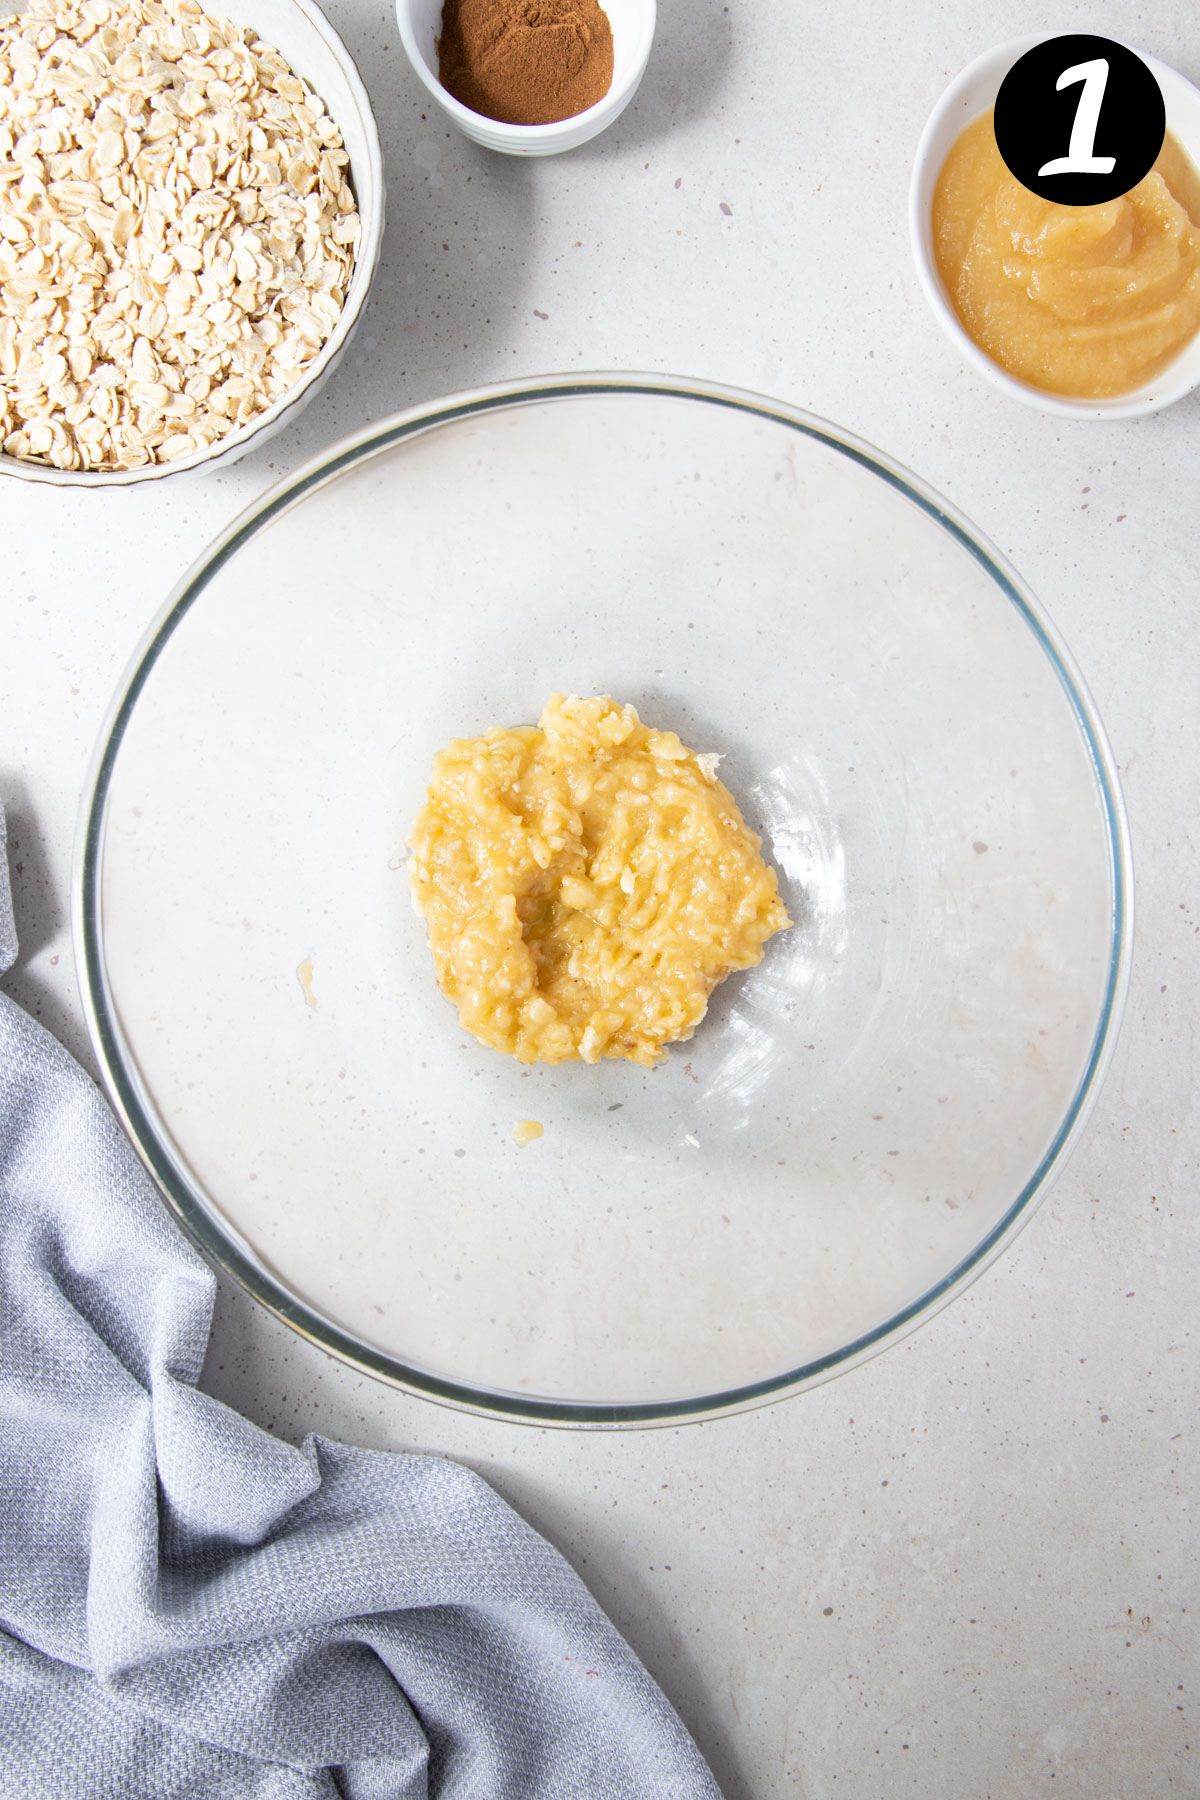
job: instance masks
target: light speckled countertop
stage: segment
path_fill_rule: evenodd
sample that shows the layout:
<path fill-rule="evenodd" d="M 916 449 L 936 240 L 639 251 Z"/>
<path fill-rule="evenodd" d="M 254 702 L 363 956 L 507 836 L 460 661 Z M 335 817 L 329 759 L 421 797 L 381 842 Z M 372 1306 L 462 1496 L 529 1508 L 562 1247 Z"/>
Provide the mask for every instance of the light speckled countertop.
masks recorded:
<path fill-rule="evenodd" d="M 146 620 L 219 525 L 281 470 L 384 411 L 489 379 L 558 368 L 645 367 L 711 376 L 797 401 L 873 440 L 946 492 L 1009 554 L 1065 632 L 1105 717 L 1124 778 L 1138 872 L 1137 954 L 1126 1031 L 1083 1147 L 1015 1248 L 959 1302 L 879 1360 L 812 1393 L 734 1420 L 659 1432 L 594 1436 L 498 1426 L 403 1397 L 335 1365 L 223 1284 L 206 1384 L 258 1420 L 291 1437 L 312 1429 L 373 1445 L 445 1452 L 479 1468 L 569 1555 L 683 1713 L 731 1800 L 915 1795 L 1000 1800 L 1044 1794 L 1139 1800 L 1200 1792 L 1194 1722 L 1196 1538 L 1187 1497 L 1196 1487 L 1197 1112 L 1192 1071 L 1197 1003 L 1200 570 L 1196 554 L 1199 394 L 1161 417 L 1115 426 L 1055 421 L 1007 400 L 966 371 L 920 300 L 908 255 L 904 211 L 910 156 L 928 109 L 950 75 L 989 43 L 1039 27 L 1121 35 L 1200 80 L 1200 24 L 1186 0 L 1045 10 L 1001 4 L 812 8 L 750 0 L 660 0 L 660 35 L 640 98 L 605 138 L 563 160 L 518 165 L 471 148 L 427 111 L 379 0 L 328 0 L 371 90 L 387 152 L 390 221 L 376 297 L 345 365 L 292 431 L 226 474 L 101 496 L 0 483 L 1 796 L 11 809 L 24 963 L 4 984 L 87 1060 L 67 929 L 71 845 L 82 774 L 112 688 Z"/>

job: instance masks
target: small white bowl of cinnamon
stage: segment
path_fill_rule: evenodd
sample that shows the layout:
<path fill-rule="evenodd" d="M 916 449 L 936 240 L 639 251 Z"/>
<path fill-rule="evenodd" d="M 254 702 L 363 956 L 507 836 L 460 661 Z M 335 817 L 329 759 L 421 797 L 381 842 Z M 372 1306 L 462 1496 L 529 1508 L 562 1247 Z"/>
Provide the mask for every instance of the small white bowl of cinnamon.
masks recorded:
<path fill-rule="evenodd" d="M 416 75 L 447 117 L 470 138 L 489 149 L 518 156 L 547 156 L 571 149 L 594 138 L 619 116 L 636 92 L 648 61 L 656 23 L 656 0 L 545 0 L 396 0 L 400 38 Z"/>

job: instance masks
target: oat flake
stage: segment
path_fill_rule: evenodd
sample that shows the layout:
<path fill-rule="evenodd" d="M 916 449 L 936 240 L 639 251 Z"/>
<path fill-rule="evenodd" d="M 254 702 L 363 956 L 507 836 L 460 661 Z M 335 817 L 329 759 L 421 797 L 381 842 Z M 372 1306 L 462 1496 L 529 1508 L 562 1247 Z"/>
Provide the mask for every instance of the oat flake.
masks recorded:
<path fill-rule="evenodd" d="M 7 454 L 72 470 L 124 470 L 192 455 L 258 415 L 295 384 L 328 339 L 344 306 L 360 226 L 341 137 L 316 96 L 254 32 L 208 14 L 193 0 L 34 0 L 22 15 L 0 20 L 0 443 Z"/>

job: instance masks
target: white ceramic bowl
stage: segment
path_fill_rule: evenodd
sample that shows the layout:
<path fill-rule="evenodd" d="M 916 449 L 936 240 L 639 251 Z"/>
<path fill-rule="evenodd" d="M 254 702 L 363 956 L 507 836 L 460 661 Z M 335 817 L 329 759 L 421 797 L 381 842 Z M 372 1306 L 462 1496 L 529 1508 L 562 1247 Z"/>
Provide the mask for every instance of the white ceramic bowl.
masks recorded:
<path fill-rule="evenodd" d="M 350 162 L 350 171 L 361 220 L 361 235 L 345 307 L 326 344 L 298 381 L 270 407 L 205 450 L 177 461 L 118 471 L 68 471 L 0 454 L 0 474 L 61 487 L 125 487 L 231 462 L 271 437 L 315 395 L 343 354 L 360 317 L 377 269 L 384 226 L 384 180 L 379 136 L 367 92 L 350 55 L 313 0 L 212 0 L 213 10 L 239 24 L 251 25 L 259 37 L 279 50 L 294 70 L 310 84 L 339 128 Z"/>
<path fill-rule="evenodd" d="M 446 116 L 466 135 L 483 146 L 502 153 L 521 156 L 549 156 L 574 148 L 597 136 L 623 112 L 639 87 L 652 46 L 656 20 L 656 0 L 602 0 L 612 28 L 614 44 L 614 72 L 609 92 L 594 106 L 566 120 L 534 127 L 508 124 L 480 115 L 453 97 L 439 81 L 437 44 L 444 0 L 395 0 L 401 42 L 417 76 Z"/>
<path fill-rule="evenodd" d="M 910 188 L 909 221 L 913 253 L 920 282 L 936 318 L 968 363 L 1004 391 L 1043 411 L 1069 417 L 1110 419 L 1148 414 L 1174 403 L 1200 385 L 1200 335 L 1193 339 L 1160 374 L 1139 388 L 1113 398 L 1084 400 L 1062 397 L 1039 390 L 1005 371 L 967 334 L 943 286 L 934 257 L 932 237 L 932 203 L 938 176 L 954 140 L 969 122 L 993 107 L 1001 82 L 1019 57 L 1051 34 L 1040 33 L 1005 42 L 984 53 L 958 75 L 935 106 L 919 141 Z M 1170 66 L 1136 51 L 1158 80 L 1165 102 L 1167 126 L 1198 166 L 1200 162 L 1200 91 Z"/>

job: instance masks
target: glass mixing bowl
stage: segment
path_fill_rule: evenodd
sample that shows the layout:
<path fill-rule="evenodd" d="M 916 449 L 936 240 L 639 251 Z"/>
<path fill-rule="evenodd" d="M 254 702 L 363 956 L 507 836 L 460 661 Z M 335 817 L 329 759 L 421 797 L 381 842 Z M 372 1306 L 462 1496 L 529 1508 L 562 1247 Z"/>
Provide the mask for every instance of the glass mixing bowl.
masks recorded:
<path fill-rule="evenodd" d="M 775 401 L 667 378 L 562 378 L 468 394 L 401 415 L 342 444 L 275 488 L 233 524 L 182 582 L 136 656 L 100 745 L 81 837 L 77 922 L 85 1002 L 111 1096 L 165 1195 L 204 1250 L 290 1325 L 358 1366 L 430 1397 L 514 1418 L 598 1426 L 688 1419 L 765 1401 L 846 1368 L 928 1316 L 984 1267 L 1027 1216 L 1078 1135 L 1115 1034 L 1130 953 L 1129 853 L 1117 780 L 1097 717 L 1054 630 L 1012 571 L 949 506 L 868 445 Z M 535 719 L 552 691 L 611 693 L 723 761 L 721 774 L 764 839 L 795 922 L 754 970 L 721 986 L 697 1035 L 653 1073 L 625 1063 L 524 1068 L 468 1039 L 436 987 L 422 926 L 410 907 L 404 845 L 436 751 L 453 736 Z M 518 1149 L 511 1127 L 525 1117 L 544 1123 L 544 1138 Z"/>

